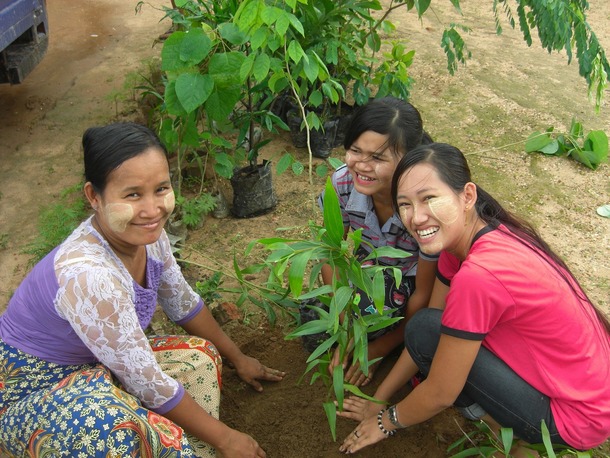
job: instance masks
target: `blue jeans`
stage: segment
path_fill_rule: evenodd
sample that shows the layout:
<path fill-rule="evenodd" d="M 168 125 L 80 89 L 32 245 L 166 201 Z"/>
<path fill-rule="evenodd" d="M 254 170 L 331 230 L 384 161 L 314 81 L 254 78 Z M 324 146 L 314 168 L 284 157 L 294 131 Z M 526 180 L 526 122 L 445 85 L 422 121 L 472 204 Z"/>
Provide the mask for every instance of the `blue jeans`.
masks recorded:
<path fill-rule="evenodd" d="M 456 400 L 454 404 L 460 411 L 473 411 L 486 412 L 503 427 L 512 428 L 515 435 L 529 443 L 542 443 L 541 420 L 545 421 L 553 444 L 567 445 L 558 433 L 550 406 L 550 399 L 527 383 L 499 358 L 485 348 L 481 346 L 463 390 Z M 411 318 L 405 327 L 405 347 L 423 374 L 428 375 L 440 337 L 442 309 L 422 309 Z"/>

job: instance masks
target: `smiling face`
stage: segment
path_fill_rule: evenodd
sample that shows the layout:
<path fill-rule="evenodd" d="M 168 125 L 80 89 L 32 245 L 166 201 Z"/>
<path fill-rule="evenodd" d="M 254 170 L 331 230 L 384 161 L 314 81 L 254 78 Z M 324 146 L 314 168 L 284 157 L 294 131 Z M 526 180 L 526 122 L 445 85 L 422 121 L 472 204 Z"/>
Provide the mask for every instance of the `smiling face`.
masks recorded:
<path fill-rule="evenodd" d="M 414 166 L 403 174 L 398 183 L 396 199 L 401 219 L 409 232 L 417 241 L 422 251 L 429 254 L 436 254 L 443 250 L 449 251 L 459 255 L 464 249 L 469 247 L 468 213 L 472 208 L 472 204 L 476 199 L 476 187 L 473 201 L 472 192 L 475 185 L 471 183 L 467 184 L 464 191 L 458 194 L 440 178 L 436 170 L 431 164 L 421 163 Z"/>
<path fill-rule="evenodd" d="M 109 174 L 104 192 L 99 194 L 94 191 L 90 183 L 86 184 L 85 191 L 93 208 L 97 209 L 95 219 L 100 231 L 112 246 L 127 250 L 152 243 L 157 241 L 168 218 L 174 208 L 174 194 L 171 186 L 168 163 L 162 151 L 155 148 L 150 148 L 142 153 L 124 162 Z"/>
<path fill-rule="evenodd" d="M 354 181 L 355 188 L 360 193 L 385 200 L 391 197 L 391 184 L 393 173 L 400 158 L 387 147 L 388 136 L 371 131 L 364 131 L 357 139 L 346 153 L 345 161 Z"/>

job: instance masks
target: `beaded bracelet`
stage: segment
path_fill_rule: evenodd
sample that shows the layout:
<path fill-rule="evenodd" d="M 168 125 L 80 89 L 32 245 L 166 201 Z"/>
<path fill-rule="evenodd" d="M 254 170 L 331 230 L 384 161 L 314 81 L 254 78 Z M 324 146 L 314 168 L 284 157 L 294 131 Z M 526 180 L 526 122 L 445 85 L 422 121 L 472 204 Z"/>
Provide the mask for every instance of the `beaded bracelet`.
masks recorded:
<path fill-rule="evenodd" d="M 378 414 L 377 416 L 377 420 L 378 426 L 382 433 L 388 437 L 394 436 L 395 432 L 395 430 L 390 431 L 386 429 L 383 425 L 382 420 L 382 416 L 386 409 L 381 409 Z"/>

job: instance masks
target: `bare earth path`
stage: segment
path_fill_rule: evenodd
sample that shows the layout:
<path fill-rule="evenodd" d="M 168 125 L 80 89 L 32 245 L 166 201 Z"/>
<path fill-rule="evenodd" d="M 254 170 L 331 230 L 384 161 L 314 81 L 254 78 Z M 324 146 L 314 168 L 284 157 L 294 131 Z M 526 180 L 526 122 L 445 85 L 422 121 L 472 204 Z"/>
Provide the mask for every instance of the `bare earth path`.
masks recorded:
<path fill-rule="evenodd" d="M 610 202 L 610 165 L 604 165 L 595 173 L 569 160 L 526 155 L 520 142 L 532 132 L 552 126 L 566 130 L 573 115 L 583 122 L 585 129 L 603 129 L 610 133 L 610 119 L 607 106 L 596 116 L 575 63 L 567 67 L 564 55 L 549 55 L 536 44 L 529 50 L 517 33 L 506 28 L 502 37 L 495 34 L 490 0 L 463 0 L 465 18 L 461 19 L 450 9 L 450 2 L 433 2 L 434 11 L 420 24 L 414 14 L 398 10 L 391 18 L 398 27 L 393 37 L 418 51 L 411 71 L 416 81 L 411 100 L 422 112 L 426 128 L 436 140 L 454 143 L 469 155 L 476 181 L 514 210 L 532 220 L 555 249 L 569 262 L 594 301 L 609 314 L 610 308 L 610 220 L 595 215 L 596 207 Z M 80 138 L 85 128 L 113 120 L 116 114 L 112 95 L 121 89 L 127 76 L 145 66 L 141 62 L 160 53 L 160 47 L 151 47 L 156 37 L 170 26 L 157 8 L 170 2 L 151 0 L 136 16 L 135 3 L 122 0 L 48 1 L 51 32 L 49 54 L 22 86 L 0 86 L 0 312 L 27 271 L 28 257 L 22 253 L 23 247 L 34 240 L 39 211 L 56 200 L 62 190 L 81 181 Z M 306 356 L 297 341 L 283 341 L 282 327 L 270 328 L 256 310 L 249 309 L 225 327 L 244 349 L 267 364 L 290 372 L 286 380 L 278 385 L 268 385 L 260 396 L 241 384 L 230 368 L 225 368 L 221 416 L 226 422 L 255 436 L 271 457 L 339 457 L 338 444 L 331 439 L 321 405 L 325 392 L 318 385 L 296 384 L 303 371 Z M 234 252 L 243 264 L 240 254 L 250 240 L 273 235 L 275 228 L 301 226 L 318 215 L 312 210 L 312 197 L 324 186 L 320 178 L 310 187 L 305 176 L 295 177 L 287 174 L 274 178 L 280 204 L 273 213 L 249 220 L 208 218 L 202 228 L 189 235 L 188 247 L 199 251 L 190 255 L 205 265 L 230 272 Z M 364 457 L 444 457 L 448 446 L 462 435 L 458 426 L 472 428 L 451 411 L 359 454 Z M 442 26 L 460 20 L 474 29 L 466 38 L 474 58 L 453 77 L 447 75 L 444 55 L 438 45 Z M 590 20 L 606 50 L 610 51 L 610 4 L 605 0 L 591 0 Z M 284 134 L 267 146 L 263 155 L 276 159 L 286 148 L 305 161 L 305 152 L 293 148 Z M 354 427 L 351 422 L 340 420 L 337 426 L 339 441 Z M 121 119 L 135 119 L 139 116 L 118 103 Z M 191 270 L 187 273 L 194 281 L 210 273 L 208 269 Z M 390 360 L 380 370 L 390 369 Z M 333 155 L 343 157 L 338 149 Z"/>

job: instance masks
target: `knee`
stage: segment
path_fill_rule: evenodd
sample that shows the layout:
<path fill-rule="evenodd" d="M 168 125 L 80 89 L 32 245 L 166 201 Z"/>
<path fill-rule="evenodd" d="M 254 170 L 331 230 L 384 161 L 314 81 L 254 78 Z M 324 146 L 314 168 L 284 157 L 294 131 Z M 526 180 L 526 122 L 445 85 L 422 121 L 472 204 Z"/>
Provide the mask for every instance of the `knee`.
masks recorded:
<path fill-rule="evenodd" d="M 421 333 L 427 335 L 431 335 L 440 334 L 440 329 L 442 310 L 431 308 L 425 308 L 418 311 L 407 323 L 405 327 L 405 344 L 411 336 L 415 336 Z"/>
<path fill-rule="evenodd" d="M 417 312 L 409 321 L 405 327 L 405 347 L 414 359 L 419 359 L 416 355 L 431 357 L 436 350 L 440 336 L 440 330 L 442 310 L 425 308 Z"/>

